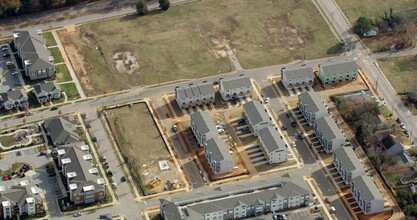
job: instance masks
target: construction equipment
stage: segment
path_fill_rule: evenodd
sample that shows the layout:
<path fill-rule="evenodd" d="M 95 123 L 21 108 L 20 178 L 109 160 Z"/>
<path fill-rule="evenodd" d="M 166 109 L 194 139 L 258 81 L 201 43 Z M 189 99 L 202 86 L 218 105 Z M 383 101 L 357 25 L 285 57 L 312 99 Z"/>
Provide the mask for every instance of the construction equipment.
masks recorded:
<path fill-rule="evenodd" d="M 154 188 L 154 187 L 158 186 L 161 182 L 162 181 L 158 178 L 155 178 L 151 180 L 147 183 Z"/>

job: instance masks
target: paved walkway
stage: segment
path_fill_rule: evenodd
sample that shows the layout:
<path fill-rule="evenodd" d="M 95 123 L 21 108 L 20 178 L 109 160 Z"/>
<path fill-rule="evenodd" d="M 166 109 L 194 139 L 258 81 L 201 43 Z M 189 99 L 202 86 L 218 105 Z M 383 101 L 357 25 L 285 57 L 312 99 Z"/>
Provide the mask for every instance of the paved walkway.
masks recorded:
<path fill-rule="evenodd" d="M 78 80 L 70 62 L 68 57 L 67 56 L 60 40 L 55 30 L 52 30 L 51 32 L 54 38 L 61 53 L 65 63 L 75 84 L 79 94 L 80 94 L 81 99 L 85 99 L 86 97 L 86 96 Z"/>

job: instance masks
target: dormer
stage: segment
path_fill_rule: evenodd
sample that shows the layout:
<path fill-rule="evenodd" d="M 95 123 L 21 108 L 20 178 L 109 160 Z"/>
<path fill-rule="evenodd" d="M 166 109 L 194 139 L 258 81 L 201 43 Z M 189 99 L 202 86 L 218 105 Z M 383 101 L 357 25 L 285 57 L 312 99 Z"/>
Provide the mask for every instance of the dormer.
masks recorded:
<path fill-rule="evenodd" d="M 76 177 L 77 176 L 76 172 L 69 172 L 68 171 L 67 176 L 69 179 L 72 178 Z"/>
<path fill-rule="evenodd" d="M 83 159 L 86 160 L 91 160 L 92 159 L 92 155 L 90 154 L 85 154 L 87 155 L 83 155 Z"/>
<path fill-rule="evenodd" d="M 65 158 L 61 160 L 61 161 L 63 165 L 71 163 L 71 159 L 69 158 Z"/>

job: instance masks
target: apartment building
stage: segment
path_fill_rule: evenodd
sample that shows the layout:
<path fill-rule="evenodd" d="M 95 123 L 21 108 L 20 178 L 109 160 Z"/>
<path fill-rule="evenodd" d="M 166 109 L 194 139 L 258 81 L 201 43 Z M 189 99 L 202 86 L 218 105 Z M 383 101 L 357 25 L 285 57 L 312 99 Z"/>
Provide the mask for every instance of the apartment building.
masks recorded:
<path fill-rule="evenodd" d="M 384 211 L 384 199 L 381 193 L 376 185 L 373 181 L 371 177 L 362 175 L 352 179 L 351 184 L 351 192 L 353 196 L 359 205 L 364 214 L 367 215 L 382 212 Z"/>
<path fill-rule="evenodd" d="M 355 61 L 353 60 L 339 59 L 341 60 L 335 60 L 327 62 L 324 63 L 319 65 L 319 78 L 323 85 L 324 84 L 329 84 L 343 81 L 354 80 L 358 78 L 358 67 Z"/>
<path fill-rule="evenodd" d="M 241 76 L 228 78 L 226 79 L 221 79 L 219 82 L 219 91 L 221 96 L 223 100 L 228 101 L 232 100 L 234 98 L 238 98 L 251 97 L 252 89 L 252 84 L 250 78 L 244 77 L 243 75 Z"/>
<path fill-rule="evenodd" d="M 333 164 L 341 177 L 343 181 L 346 185 L 350 184 L 350 183 L 352 179 L 362 175 L 365 175 L 365 169 L 363 165 L 352 148 L 348 147 L 341 147 L 343 148 L 336 149 L 333 153 Z"/>
<path fill-rule="evenodd" d="M 49 78 L 53 78 L 55 73 L 54 59 L 51 55 L 50 51 L 46 47 L 46 43 L 41 30 L 29 30 L 25 31 L 13 31 L 14 45 L 17 50 L 19 56 L 22 60 L 22 64 L 25 71 L 25 75 L 29 77 L 32 80 L 37 80 Z"/>
<path fill-rule="evenodd" d="M 256 182 L 217 187 L 209 191 L 201 193 L 198 197 L 193 196 L 181 195 L 164 199 L 160 199 L 160 212 L 162 219 L 167 220 L 226 220 L 252 218 L 270 213 L 299 208 L 312 205 L 314 202 L 311 197 L 310 189 L 300 175 L 294 175 L 286 174 L 278 178 L 269 180 L 263 180 Z"/>
<path fill-rule="evenodd" d="M 190 116 L 191 120 L 191 128 L 200 146 L 203 147 L 205 142 L 209 139 L 216 137 L 218 137 L 218 131 L 210 115 L 207 111 L 197 111 Z"/>
<path fill-rule="evenodd" d="M 10 110 L 14 108 L 21 108 L 28 107 L 29 104 L 27 95 L 26 94 L 24 91 L 25 90 L 13 90 L 2 93 L 0 93 L 1 100 L 0 103 L 6 110 Z"/>
<path fill-rule="evenodd" d="M 283 69 L 281 69 L 281 81 L 286 89 L 288 90 L 293 89 L 299 89 L 311 86 L 315 85 L 314 84 L 314 73 L 311 67 L 303 66 L 293 66 Z"/>
<path fill-rule="evenodd" d="M 245 103 L 243 106 L 243 110 L 245 118 L 255 136 L 258 135 L 258 131 L 263 128 L 272 126 L 272 120 L 270 116 L 268 115 L 267 110 L 259 101 L 252 101 Z"/>
<path fill-rule="evenodd" d="M 190 107 L 195 106 L 202 104 L 213 103 L 215 100 L 215 92 L 214 88 L 212 84 L 207 82 L 208 81 L 204 81 L 201 83 L 193 83 L 189 84 L 186 86 L 177 86 L 175 89 L 175 99 L 179 107 L 182 108 Z"/>
<path fill-rule="evenodd" d="M 37 98 L 38 102 L 43 104 L 47 102 L 52 101 L 52 99 L 57 99 L 61 97 L 61 89 L 57 82 L 55 81 L 51 82 L 41 83 L 40 84 L 34 85 L 34 93 Z"/>
<path fill-rule="evenodd" d="M 258 138 L 261 148 L 262 151 L 270 164 L 279 163 L 287 161 L 288 157 L 288 147 L 283 140 L 278 131 L 276 128 L 270 127 L 266 127 L 259 130 L 258 134 Z"/>
<path fill-rule="evenodd" d="M 233 171 L 233 167 L 234 161 L 228 149 L 228 148 L 223 140 L 217 137 L 215 137 L 206 141 L 204 145 L 204 153 L 207 160 L 212 170 L 215 174 L 223 174 L 228 173 Z"/>
<path fill-rule="evenodd" d="M 315 132 L 317 138 L 324 149 L 326 153 L 333 152 L 337 149 L 345 146 L 345 137 L 333 119 L 328 117 L 322 117 L 318 119 L 317 119 L 314 124 L 314 134 Z"/>
<path fill-rule="evenodd" d="M 298 96 L 298 108 L 304 117 L 308 124 L 308 125 L 312 126 L 314 123 L 316 119 L 323 117 L 328 115 L 328 112 L 326 108 L 318 95 L 313 91 L 308 91 L 310 92 L 305 92 L 299 95 Z"/>
<path fill-rule="evenodd" d="M 76 205 L 86 204 L 96 202 L 103 201 L 105 198 L 105 181 L 98 173 L 98 168 L 94 167 L 92 161 L 93 157 L 88 146 L 83 142 L 78 142 L 72 144 L 60 146 L 57 148 L 58 158 L 58 165 L 61 170 L 65 180 L 65 184 L 67 184 L 69 190 L 68 192 L 70 200 Z"/>
<path fill-rule="evenodd" d="M 78 122 L 77 121 L 73 115 L 67 115 L 69 116 L 64 116 L 56 118 L 49 119 L 44 121 L 44 127 L 47 134 L 50 137 L 53 144 L 55 146 L 74 143 L 79 141 L 80 137 L 79 138 L 79 133 L 77 127 L 76 127 Z"/>
<path fill-rule="evenodd" d="M 39 189 L 32 183 L 28 184 L 16 186 L 12 186 L 9 188 L 4 187 L 4 186 L 0 188 L 0 198 L 1 202 L 0 215 L 3 219 L 7 219 L 12 218 L 18 215 L 22 217 L 26 215 L 34 215 L 42 212 L 42 202 L 40 196 L 38 195 Z"/>

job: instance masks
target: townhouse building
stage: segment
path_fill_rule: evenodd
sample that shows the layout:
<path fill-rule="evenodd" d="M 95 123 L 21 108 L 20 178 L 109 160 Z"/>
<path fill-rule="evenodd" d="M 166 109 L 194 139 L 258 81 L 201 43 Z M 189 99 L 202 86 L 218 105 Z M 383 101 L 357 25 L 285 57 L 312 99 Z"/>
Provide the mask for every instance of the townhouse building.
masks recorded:
<path fill-rule="evenodd" d="M 284 162 L 288 160 L 288 147 L 283 140 L 278 131 L 276 128 L 270 127 L 263 127 L 265 128 L 260 129 L 258 133 L 258 138 L 261 148 L 262 152 L 263 152 L 265 157 L 268 161 L 271 164 Z"/>
<path fill-rule="evenodd" d="M 233 170 L 234 161 L 228 149 L 228 148 L 223 140 L 217 137 L 215 137 L 206 141 L 204 145 L 204 154 L 214 174 L 222 174 L 232 172 Z"/>
<path fill-rule="evenodd" d="M 202 104 L 213 103 L 215 100 L 215 92 L 214 88 L 212 84 L 207 82 L 208 81 L 204 81 L 201 83 L 193 83 L 189 84 L 186 86 L 177 86 L 175 89 L 175 99 L 177 103 L 180 108 L 185 108 L 195 106 Z"/>
<path fill-rule="evenodd" d="M 345 81 L 352 80 L 354 80 L 358 78 L 358 67 L 355 61 L 353 60 L 340 59 L 340 60 L 329 61 L 319 65 L 319 78 L 323 85 L 324 84 L 328 84 Z"/>
<path fill-rule="evenodd" d="M 14 108 L 24 108 L 29 106 L 28 98 L 24 90 L 13 90 L 2 93 L 0 93 L 1 101 L 1 106 L 3 106 L 6 110 L 10 110 Z"/>
<path fill-rule="evenodd" d="M 216 137 L 218 137 L 218 131 L 208 111 L 197 111 L 190 116 L 191 120 L 191 128 L 201 148 L 202 147 L 203 147 L 205 142 L 210 139 Z"/>
<path fill-rule="evenodd" d="M 345 146 L 345 137 L 333 119 L 328 117 L 321 117 L 314 122 L 314 132 L 321 145 L 324 149 L 326 153 L 334 152 L 336 149 L 341 148 Z"/>
<path fill-rule="evenodd" d="M 384 199 L 381 193 L 376 185 L 373 181 L 371 177 L 362 175 L 352 179 L 350 188 L 353 196 L 359 205 L 363 213 L 366 215 L 378 213 L 384 211 Z"/>
<path fill-rule="evenodd" d="M 267 110 L 259 101 L 252 101 L 245 103 L 243 106 L 243 111 L 245 118 L 245 119 L 250 126 L 250 128 L 255 135 L 255 136 L 258 135 L 258 131 L 263 128 L 272 126 L 272 118 L 268 115 Z"/>
<path fill-rule="evenodd" d="M 54 60 L 55 59 L 51 56 L 51 52 L 46 48 L 46 42 L 42 35 L 42 30 L 29 30 L 25 31 L 13 31 L 14 45 L 17 50 L 18 55 L 22 61 L 22 65 L 25 71 L 25 75 L 32 80 L 37 80 L 49 78 L 53 78 L 55 73 Z"/>
<path fill-rule="evenodd" d="M 362 175 L 365 175 L 365 169 L 363 165 L 352 148 L 348 147 L 341 147 L 343 148 L 336 149 L 333 153 L 333 164 L 341 177 L 343 181 L 346 185 L 350 184 L 350 183 L 352 179 Z"/>
<path fill-rule="evenodd" d="M 52 99 L 57 99 L 61 97 L 61 89 L 57 82 L 55 81 L 51 82 L 41 83 L 40 84 L 34 85 L 34 93 L 37 98 L 38 102 L 43 104 L 47 102 L 52 101 Z"/>
<path fill-rule="evenodd" d="M 70 144 L 57 147 L 58 159 L 58 167 L 60 168 L 65 180 L 65 183 L 68 187 L 68 192 L 70 200 L 76 205 L 79 205 L 102 201 L 105 199 L 105 181 L 98 173 L 98 168 L 94 166 L 92 161 L 93 157 L 88 146 L 83 142 L 78 142 L 76 143 Z"/>
<path fill-rule="evenodd" d="M 305 92 L 299 95 L 298 96 L 298 108 L 304 117 L 308 124 L 308 125 L 312 126 L 314 123 L 316 119 L 323 117 L 328 115 L 328 112 L 326 108 L 318 95 L 313 91 L 308 91 L 310 92 Z"/>
<path fill-rule="evenodd" d="M 286 174 L 278 178 L 266 181 L 262 180 L 258 182 L 246 183 L 218 187 L 212 190 L 203 193 L 197 198 L 184 195 L 177 196 L 164 199 L 160 199 L 160 214 L 163 220 L 196 220 L 200 219 L 205 220 L 225 220 L 253 218 L 270 213 L 275 213 L 280 211 L 289 210 L 312 205 L 314 201 L 312 200 L 310 190 L 303 178 L 299 175 L 294 175 Z"/>
<path fill-rule="evenodd" d="M 283 69 L 281 69 L 281 81 L 286 89 L 288 90 L 293 89 L 299 89 L 311 86 L 315 85 L 314 84 L 314 73 L 311 67 L 303 66 L 293 66 Z"/>
<path fill-rule="evenodd" d="M 228 101 L 232 100 L 234 98 L 238 98 L 251 97 L 252 89 L 252 84 L 250 78 L 242 76 L 237 76 L 239 77 L 233 77 L 219 80 L 219 92 L 223 100 Z"/>
<path fill-rule="evenodd" d="M 38 194 L 38 188 L 32 183 L 25 185 L 11 186 L 10 188 L 2 187 L 0 190 L 0 215 L 2 219 L 7 219 L 15 217 L 18 215 L 22 217 L 28 215 L 34 215 L 42 212 L 42 202 L 40 197 Z"/>
<path fill-rule="evenodd" d="M 79 141 L 80 137 L 79 138 L 79 133 L 77 127 L 76 127 L 78 122 L 77 121 L 73 115 L 67 115 L 69 116 L 64 116 L 45 120 L 43 125 L 45 130 L 47 134 L 51 139 L 52 143 L 55 147 L 61 145 L 74 143 Z"/>

